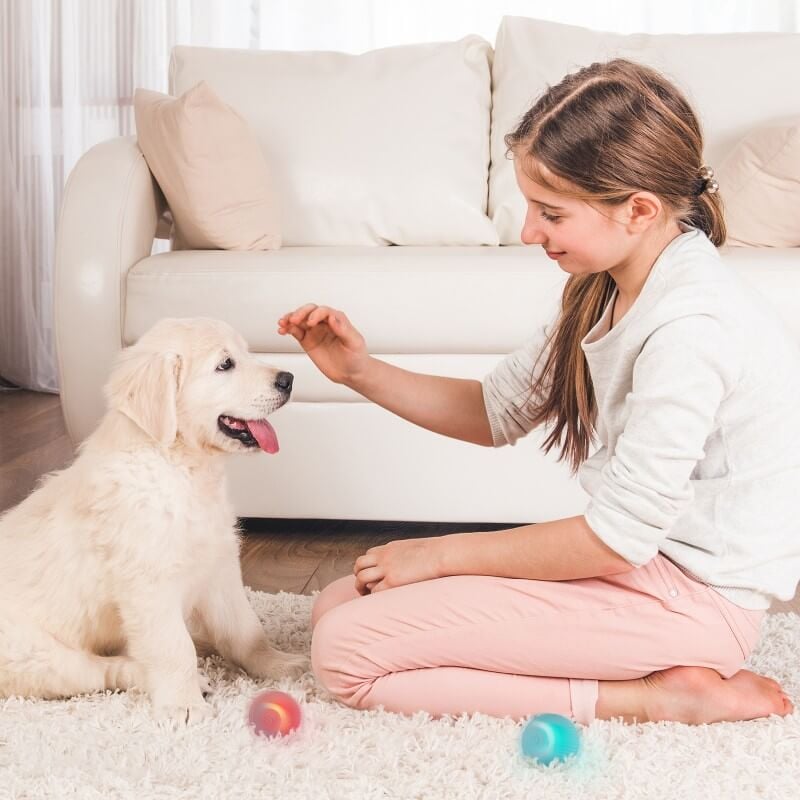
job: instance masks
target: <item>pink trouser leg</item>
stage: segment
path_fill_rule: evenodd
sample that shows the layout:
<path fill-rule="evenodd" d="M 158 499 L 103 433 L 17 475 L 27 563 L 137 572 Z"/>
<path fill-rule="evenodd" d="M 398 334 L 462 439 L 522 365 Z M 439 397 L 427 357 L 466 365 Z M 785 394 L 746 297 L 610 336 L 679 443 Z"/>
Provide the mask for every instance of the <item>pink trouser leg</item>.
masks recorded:
<path fill-rule="evenodd" d="M 423 709 L 434 716 L 477 712 L 520 719 L 534 713 L 555 712 L 587 724 L 593 719 L 599 680 L 627 680 L 680 664 L 712 667 L 726 677 L 736 673 L 756 642 L 762 612 L 744 611 L 689 577 L 660 555 L 643 567 L 621 575 L 561 582 L 474 576 L 454 576 L 407 585 L 361 597 L 356 591 L 352 575 L 333 582 L 318 595 L 312 613 L 312 665 L 319 682 L 345 704 L 364 709 L 382 706 L 387 710 L 410 714 Z"/>

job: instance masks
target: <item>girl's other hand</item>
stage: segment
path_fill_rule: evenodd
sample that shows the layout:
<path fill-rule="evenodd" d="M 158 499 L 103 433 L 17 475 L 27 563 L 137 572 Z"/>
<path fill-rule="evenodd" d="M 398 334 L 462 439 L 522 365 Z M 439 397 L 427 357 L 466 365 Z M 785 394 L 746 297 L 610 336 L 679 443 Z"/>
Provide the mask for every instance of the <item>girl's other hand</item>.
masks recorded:
<path fill-rule="evenodd" d="M 370 548 L 366 553 L 356 559 L 353 570 L 356 580 L 356 590 L 362 595 L 421 581 L 443 577 L 442 548 L 447 545 L 443 536 L 413 539 L 396 540 L 383 545 Z"/>

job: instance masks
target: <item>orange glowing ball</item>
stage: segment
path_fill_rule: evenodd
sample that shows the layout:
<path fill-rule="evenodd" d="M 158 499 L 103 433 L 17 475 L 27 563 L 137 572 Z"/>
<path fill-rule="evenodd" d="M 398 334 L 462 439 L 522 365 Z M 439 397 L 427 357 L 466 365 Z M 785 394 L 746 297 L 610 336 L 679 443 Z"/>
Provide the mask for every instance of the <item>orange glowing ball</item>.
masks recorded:
<path fill-rule="evenodd" d="M 257 734 L 271 737 L 285 735 L 298 728 L 301 722 L 301 710 L 297 702 L 288 694 L 280 691 L 269 690 L 260 693 L 253 698 L 249 711 L 249 723 L 255 730 Z"/>

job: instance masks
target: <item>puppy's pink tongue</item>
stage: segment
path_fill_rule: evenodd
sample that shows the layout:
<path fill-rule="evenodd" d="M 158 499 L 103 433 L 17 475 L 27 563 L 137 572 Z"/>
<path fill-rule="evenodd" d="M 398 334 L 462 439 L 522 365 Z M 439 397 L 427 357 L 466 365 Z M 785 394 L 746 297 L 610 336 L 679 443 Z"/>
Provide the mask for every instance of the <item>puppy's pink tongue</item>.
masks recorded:
<path fill-rule="evenodd" d="M 265 420 L 247 420 L 246 423 L 249 430 L 252 435 L 257 441 L 262 450 L 268 453 L 273 454 L 278 452 L 279 446 L 276 433 L 270 423 Z"/>

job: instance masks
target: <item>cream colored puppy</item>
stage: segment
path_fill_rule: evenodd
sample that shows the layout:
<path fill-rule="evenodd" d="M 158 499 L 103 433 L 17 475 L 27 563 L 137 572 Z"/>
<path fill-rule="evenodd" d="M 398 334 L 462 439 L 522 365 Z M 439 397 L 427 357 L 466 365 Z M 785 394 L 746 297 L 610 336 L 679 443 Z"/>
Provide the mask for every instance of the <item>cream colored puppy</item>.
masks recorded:
<path fill-rule="evenodd" d="M 292 375 L 258 363 L 243 340 L 228 324 L 208 319 L 164 319 L 121 355 L 106 388 L 108 411 L 95 432 L 82 445 L 72 466 L 48 476 L 26 500 L 0 517 L 0 697 L 15 695 L 50 698 L 136 686 L 148 692 L 159 714 L 185 721 L 204 717 L 209 707 L 204 698 L 195 645 L 211 648 L 252 675 L 266 679 L 297 676 L 308 667 L 307 658 L 274 650 L 246 597 L 241 576 L 236 518 L 227 497 L 224 470 L 228 453 L 279 450 L 275 432 L 266 417 L 289 401 Z"/>

